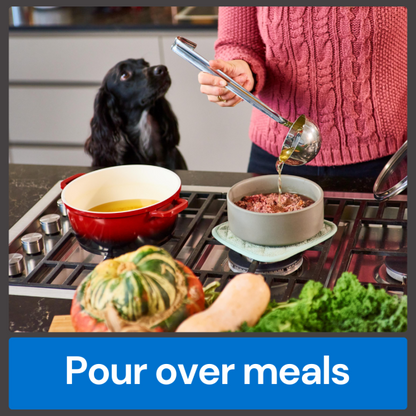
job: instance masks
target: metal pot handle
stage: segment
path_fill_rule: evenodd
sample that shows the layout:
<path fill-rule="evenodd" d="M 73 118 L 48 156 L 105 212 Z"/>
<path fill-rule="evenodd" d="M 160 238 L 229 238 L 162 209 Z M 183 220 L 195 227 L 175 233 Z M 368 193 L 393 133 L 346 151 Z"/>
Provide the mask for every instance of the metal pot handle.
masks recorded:
<path fill-rule="evenodd" d="M 148 213 L 152 217 L 161 218 L 165 218 L 172 217 L 178 214 L 185 209 L 188 205 L 188 201 L 184 199 L 180 198 L 176 199 L 178 200 L 172 201 L 177 204 L 172 208 L 169 210 L 165 211 L 159 210 L 155 210 Z"/>
<path fill-rule="evenodd" d="M 60 185 L 61 187 L 61 189 L 63 189 L 71 182 L 77 178 L 81 176 L 85 175 L 85 173 L 80 173 L 72 176 L 61 181 Z"/>

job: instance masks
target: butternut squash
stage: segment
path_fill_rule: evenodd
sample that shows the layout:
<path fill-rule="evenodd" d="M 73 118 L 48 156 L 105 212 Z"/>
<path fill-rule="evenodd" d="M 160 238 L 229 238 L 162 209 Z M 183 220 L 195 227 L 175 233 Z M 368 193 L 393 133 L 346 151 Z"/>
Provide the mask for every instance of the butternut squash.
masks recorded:
<path fill-rule="evenodd" d="M 236 276 L 228 283 L 215 301 L 208 309 L 190 316 L 179 325 L 176 332 L 211 332 L 234 331 L 238 329 L 245 321 L 250 326 L 255 325 L 265 311 L 270 299 L 270 291 L 269 287 L 266 283 L 263 276 L 250 273 L 245 273 Z"/>

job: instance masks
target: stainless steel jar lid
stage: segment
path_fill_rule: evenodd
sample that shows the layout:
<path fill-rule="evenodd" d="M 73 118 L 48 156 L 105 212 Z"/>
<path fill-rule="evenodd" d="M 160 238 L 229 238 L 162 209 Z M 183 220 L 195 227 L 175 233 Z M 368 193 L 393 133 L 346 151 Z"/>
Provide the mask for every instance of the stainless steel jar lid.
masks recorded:
<path fill-rule="evenodd" d="M 22 244 L 24 251 L 28 254 L 35 254 L 40 253 L 43 249 L 44 245 L 43 242 L 43 238 L 42 234 L 38 233 L 31 233 L 24 235 L 21 239 Z"/>
<path fill-rule="evenodd" d="M 18 275 L 22 273 L 24 269 L 24 265 L 23 256 L 19 253 L 9 253 L 9 276 L 14 276 Z"/>
<path fill-rule="evenodd" d="M 58 199 L 57 204 L 58 206 L 62 216 L 67 216 L 67 211 L 66 207 L 63 202 L 62 199 Z"/>
<path fill-rule="evenodd" d="M 373 187 L 373 191 L 375 199 L 382 201 L 386 200 L 402 192 L 407 186 L 408 181 L 407 178 L 407 140 L 396 153 L 392 156 L 379 175 Z"/>
<path fill-rule="evenodd" d="M 58 233 L 62 229 L 61 228 L 60 216 L 57 214 L 49 214 L 40 218 L 40 222 L 42 229 L 46 235 Z"/>

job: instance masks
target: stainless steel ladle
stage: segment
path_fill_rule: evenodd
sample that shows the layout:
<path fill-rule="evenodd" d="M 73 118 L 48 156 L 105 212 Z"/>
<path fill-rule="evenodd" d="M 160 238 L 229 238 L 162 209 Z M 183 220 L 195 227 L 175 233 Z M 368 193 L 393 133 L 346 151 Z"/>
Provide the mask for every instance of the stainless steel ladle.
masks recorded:
<path fill-rule="evenodd" d="M 175 40 L 171 47 L 175 53 L 192 64 L 200 70 L 222 78 L 228 82 L 226 88 L 277 122 L 289 128 L 289 131 L 285 139 L 281 149 L 279 159 L 286 164 L 294 166 L 298 166 L 303 165 L 309 162 L 318 154 L 321 144 L 321 138 L 318 127 L 303 114 L 293 123 L 285 119 L 232 79 L 223 72 L 212 68 L 207 60 L 195 52 L 196 43 L 179 36 Z"/>

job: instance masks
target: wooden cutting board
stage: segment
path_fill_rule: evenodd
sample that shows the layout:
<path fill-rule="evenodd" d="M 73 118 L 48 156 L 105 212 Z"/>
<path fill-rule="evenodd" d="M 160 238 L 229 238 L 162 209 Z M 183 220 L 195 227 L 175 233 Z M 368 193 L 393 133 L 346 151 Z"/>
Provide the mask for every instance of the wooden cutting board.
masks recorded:
<path fill-rule="evenodd" d="M 58 315 L 53 318 L 51 325 L 49 329 L 49 332 L 75 332 L 75 331 L 72 324 L 71 317 L 70 315 Z"/>

